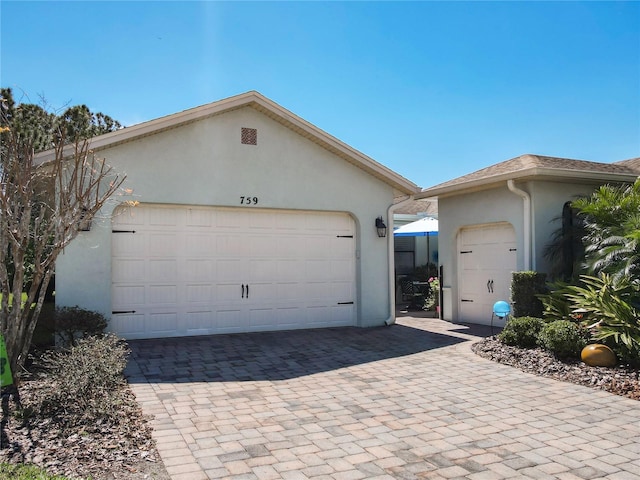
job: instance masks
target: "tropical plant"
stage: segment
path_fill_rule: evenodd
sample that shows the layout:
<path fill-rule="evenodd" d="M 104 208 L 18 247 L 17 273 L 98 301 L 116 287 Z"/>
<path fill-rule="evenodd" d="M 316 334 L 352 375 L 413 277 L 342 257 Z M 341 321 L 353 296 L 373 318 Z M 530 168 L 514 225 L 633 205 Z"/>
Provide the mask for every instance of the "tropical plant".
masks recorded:
<path fill-rule="evenodd" d="M 602 273 L 597 277 L 585 275 L 581 277 L 583 285 L 577 286 L 567 286 L 564 295 L 572 307 L 584 313 L 587 321 L 582 323 L 589 323 L 596 319 L 595 323 L 591 323 L 592 334 L 595 339 L 608 344 L 618 355 L 621 359 L 634 363 L 640 363 L 640 284 L 627 278 Z"/>
<path fill-rule="evenodd" d="M 555 282 L 549 284 L 548 287 L 549 293 L 537 295 L 543 305 L 543 318 L 549 322 L 557 320 L 565 320 L 570 318 L 573 316 L 572 305 L 565 295 L 569 291 L 566 289 L 570 286 L 563 282 Z"/>
<path fill-rule="evenodd" d="M 578 209 L 584 223 L 585 263 L 588 273 L 597 274 L 602 272 L 610 274 L 617 278 L 625 276 L 634 281 L 640 281 L 640 178 L 633 185 L 604 185 L 597 189 L 590 197 L 578 199 L 571 204 Z"/>

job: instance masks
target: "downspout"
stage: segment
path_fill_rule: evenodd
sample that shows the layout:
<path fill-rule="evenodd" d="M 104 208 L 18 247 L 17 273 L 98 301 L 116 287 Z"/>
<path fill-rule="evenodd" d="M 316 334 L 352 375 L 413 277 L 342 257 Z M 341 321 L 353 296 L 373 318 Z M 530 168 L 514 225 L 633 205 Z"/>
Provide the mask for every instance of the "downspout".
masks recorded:
<path fill-rule="evenodd" d="M 511 179 L 507 181 L 508 189 L 513 193 L 521 197 L 523 200 L 524 216 L 523 214 L 524 222 L 523 228 L 524 246 L 524 270 L 529 271 L 531 268 L 531 245 L 532 241 L 531 234 L 532 217 L 531 210 L 531 196 L 525 191 L 516 187 L 514 181 Z"/>
<path fill-rule="evenodd" d="M 388 282 L 389 288 L 390 310 L 389 317 L 385 320 L 385 324 L 389 326 L 395 323 L 396 316 L 395 313 L 396 307 L 395 294 L 396 296 L 395 288 L 394 249 L 393 226 L 394 226 L 393 213 L 396 209 L 414 200 L 413 195 L 408 195 L 406 198 L 397 203 L 391 205 L 387 210 L 388 234 L 387 238 L 388 260 Z"/>

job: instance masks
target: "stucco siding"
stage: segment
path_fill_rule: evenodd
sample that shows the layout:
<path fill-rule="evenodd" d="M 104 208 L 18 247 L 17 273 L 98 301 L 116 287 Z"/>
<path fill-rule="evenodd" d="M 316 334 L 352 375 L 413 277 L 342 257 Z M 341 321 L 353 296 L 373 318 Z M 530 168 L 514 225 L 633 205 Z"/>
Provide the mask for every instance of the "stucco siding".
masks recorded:
<path fill-rule="evenodd" d="M 118 204 L 131 200 L 147 203 L 348 212 L 355 219 L 358 296 L 358 326 L 381 325 L 389 314 L 387 239 L 377 238 L 374 226 L 375 217 L 386 214 L 394 193 L 391 186 L 250 107 L 245 107 L 153 135 L 101 150 L 98 154 L 117 171 L 128 175 L 123 188 L 131 190 L 130 194 L 116 197 L 101 211 L 90 232 L 82 232 L 59 259 L 57 266 L 57 302 L 61 305 L 79 305 L 111 316 L 111 214 Z M 258 129 L 257 145 L 245 145 L 240 142 L 241 127 Z M 242 196 L 258 198 L 258 205 L 241 205 Z"/>
<path fill-rule="evenodd" d="M 551 182 L 531 182 L 530 188 L 532 196 L 533 216 L 535 228 L 533 235 L 534 240 L 532 269 L 539 272 L 548 273 L 550 267 L 549 262 L 544 256 L 546 246 L 550 243 L 553 233 L 562 226 L 560 216 L 561 216 L 564 204 L 568 201 L 572 201 L 581 196 L 589 196 L 596 187 L 592 184 L 586 184 Z"/>
<path fill-rule="evenodd" d="M 505 183 L 504 188 L 488 190 L 450 197 L 441 198 L 438 203 L 439 213 L 439 252 L 440 264 L 443 268 L 444 287 L 443 312 L 445 319 L 455 321 L 459 318 L 458 305 L 458 237 L 462 229 L 466 227 L 500 223 L 507 222 L 515 228 L 517 243 L 517 265 L 520 270 L 524 264 L 523 221 L 523 199 L 508 190 Z"/>

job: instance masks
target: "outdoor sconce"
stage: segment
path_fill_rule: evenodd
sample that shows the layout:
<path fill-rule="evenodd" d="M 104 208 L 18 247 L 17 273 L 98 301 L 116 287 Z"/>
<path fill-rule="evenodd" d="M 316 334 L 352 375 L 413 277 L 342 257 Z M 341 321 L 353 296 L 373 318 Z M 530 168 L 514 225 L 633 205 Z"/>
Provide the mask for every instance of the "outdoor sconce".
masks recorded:
<path fill-rule="evenodd" d="M 81 231 L 91 231 L 92 219 L 88 214 L 88 209 L 83 207 L 78 224 L 78 230 Z"/>
<path fill-rule="evenodd" d="M 384 222 L 382 217 L 381 216 L 377 218 L 376 219 L 375 224 L 377 231 L 377 236 L 381 238 L 386 237 L 387 231 L 387 227 Z"/>

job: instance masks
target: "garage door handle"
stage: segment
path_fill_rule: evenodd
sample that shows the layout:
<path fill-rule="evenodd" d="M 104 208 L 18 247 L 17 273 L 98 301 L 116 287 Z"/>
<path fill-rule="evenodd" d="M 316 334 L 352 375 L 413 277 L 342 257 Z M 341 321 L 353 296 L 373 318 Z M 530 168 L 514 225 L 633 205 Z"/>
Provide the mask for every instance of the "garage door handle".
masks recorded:
<path fill-rule="evenodd" d="M 246 288 L 246 297 L 248 300 L 249 296 L 249 286 L 247 283 Z"/>
<path fill-rule="evenodd" d="M 245 286 L 246 285 L 242 284 L 242 298 L 244 298 L 245 294 Z"/>

